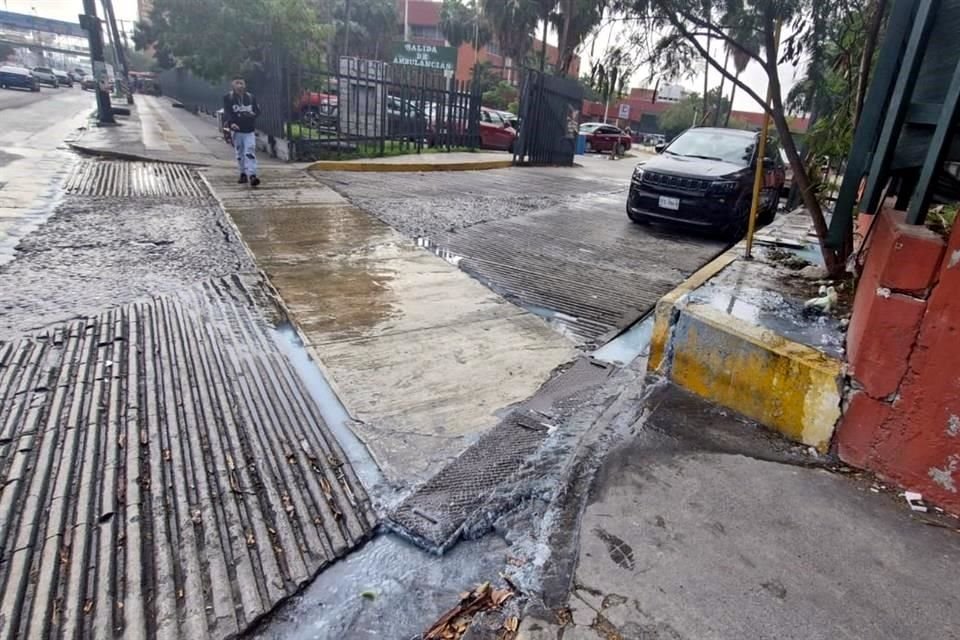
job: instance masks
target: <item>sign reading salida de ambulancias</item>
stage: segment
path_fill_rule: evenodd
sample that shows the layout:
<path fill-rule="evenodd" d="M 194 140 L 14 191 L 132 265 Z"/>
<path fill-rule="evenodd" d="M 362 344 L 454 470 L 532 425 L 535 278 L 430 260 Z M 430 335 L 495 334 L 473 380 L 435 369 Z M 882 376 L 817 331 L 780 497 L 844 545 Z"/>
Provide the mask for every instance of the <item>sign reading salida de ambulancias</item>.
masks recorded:
<path fill-rule="evenodd" d="M 455 72 L 457 64 L 457 48 L 413 43 L 409 42 L 403 42 L 397 44 L 393 60 L 394 64 L 408 65 L 443 71 Z"/>

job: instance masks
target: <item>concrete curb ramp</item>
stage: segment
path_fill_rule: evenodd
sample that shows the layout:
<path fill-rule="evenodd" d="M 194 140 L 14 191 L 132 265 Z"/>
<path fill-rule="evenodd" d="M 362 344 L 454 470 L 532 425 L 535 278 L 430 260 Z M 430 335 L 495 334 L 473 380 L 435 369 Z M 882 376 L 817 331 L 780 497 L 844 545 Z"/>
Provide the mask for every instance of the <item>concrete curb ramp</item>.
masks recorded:
<path fill-rule="evenodd" d="M 326 161 L 318 161 L 308 165 L 307 170 L 312 171 L 376 172 L 447 172 L 487 170 L 509 168 L 513 166 L 513 160 L 484 160 L 480 161 L 452 162 L 447 163 L 439 162 L 420 162 L 410 163 L 402 162 Z"/>
<path fill-rule="evenodd" d="M 819 351 L 738 319 L 708 305 L 687 304 L 687 296 L 737 259 L 736 247 L 713 261 L 660 301 L 656 307 L 649 368 L 666 375 L 677 384 L 702 397 L 730 408 L 779 432 L 793 440 L 814 447 L 823 452 L 828 450 L 835 425 L 840 417 L 842 362 Z"/>
<path fill-rule="evenodd" d="M 374 517 L 364 492 L 266 322 L 249 310 L 257 294 L 237 280 L 220 280 L 177 296 L 137 302 L 0 347 L 0 638 L 223 638 L 236 636 L 370 534 Z"/>

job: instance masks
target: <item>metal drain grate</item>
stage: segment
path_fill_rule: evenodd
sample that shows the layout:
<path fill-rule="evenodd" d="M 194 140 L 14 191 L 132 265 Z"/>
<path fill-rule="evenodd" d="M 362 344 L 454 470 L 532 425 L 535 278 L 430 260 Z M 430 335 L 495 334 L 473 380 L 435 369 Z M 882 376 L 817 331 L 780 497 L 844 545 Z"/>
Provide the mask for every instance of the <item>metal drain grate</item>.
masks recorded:
<path fill-rule="evenodd" d="M 116 161 L 112 160 L 85 160 L 77 164 L 66 182 L 65 189 L 68 194 L 90 196 L 139 197 L 167 197 L 197 199 L 206 199 L 211 197 L 194 169 L 186 165 L 167 163 Z"/>
<path fill-rule="evenodd" d="M 393 530 L 407 537 L 417 544 L 437 553 L 443 553 L 457 540 L 462 526 L 470 514 L 477 510 L 500 482 L 510 477 L 528 457 L 536 451 L 547 436 L 548 428 L 531 413 L 518 412 L 511 415 L 486 434 L 453 462 L 421 486 L 390 515 L 387 524 Z"/>
<path fill-rule="evenodd" d="M 456 542 L 466 521 L 481 508 L 485 508 L 491 494 L 521 468 L 525 461 L 536 452 L 548 435 L 548 426 L 542 422 L 542 414 L 603 383 L 613 371 L 611 367 L 582 358 L 569 369 L 545 384 L 537 394 L 461 454 L 458 458 L 421 486 L 392 512 L 386 522 L 391 529 L 430 551 L 442 554 Z"/>

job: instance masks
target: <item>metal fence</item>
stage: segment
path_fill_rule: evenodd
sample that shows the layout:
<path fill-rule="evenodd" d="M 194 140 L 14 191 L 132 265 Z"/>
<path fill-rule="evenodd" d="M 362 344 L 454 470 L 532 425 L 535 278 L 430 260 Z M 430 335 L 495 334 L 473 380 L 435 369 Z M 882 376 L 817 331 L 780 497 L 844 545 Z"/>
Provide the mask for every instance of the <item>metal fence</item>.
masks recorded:
<path fill-rule="evenodd" d="M 578 119 L 583 100 L 583 89 L 577 81 L 569 78 L 553 76 L 534 70 L 528 70 L 522 84 L 520 107 L 520 136 L 514 150 L 514 160 L 516 164 L 531 165 L 555 165 L 570 166 L 574 163 L 575 144 L 578 128 Z"/>
<path fill-rule="evenodd" d="M 287 126 L 287 135 L 295 148 L 298 159 L 313 159 L 379 156 L 403 153 L 419 153 L 426 147 L 440 147 L 447 150 L 479 148 L 480 144 L 481 95 L 472 83 L 449 80 L 440 74 L 422 69 L 353 58 L 341 58 L 336 72 L 295 72 L 291 78 L 293 113 Z"/>

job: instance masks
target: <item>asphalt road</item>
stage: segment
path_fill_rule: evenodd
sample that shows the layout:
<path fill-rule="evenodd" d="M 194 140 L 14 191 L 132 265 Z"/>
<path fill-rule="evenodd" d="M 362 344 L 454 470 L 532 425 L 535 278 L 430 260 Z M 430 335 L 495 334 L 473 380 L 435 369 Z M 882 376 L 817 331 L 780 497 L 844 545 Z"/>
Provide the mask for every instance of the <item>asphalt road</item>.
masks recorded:
<path fill-rule="evenodd" d="M 66 149 L 65 140 L 81 127 L 93 109 L 95 99 L 92 93 L 75 88 L 52 89 L 44 88 L 39 93 L 14 90 L 0 90 L 0 265 L 11 258 L 17 241 L 47 217 L 52 211 L 59 189 L 60 182 L 77 157 Z"/>
<path fill-rule="evenodd" d="M 727 244 L 711 237 L 655 226 L 642 227 L 627 220 L 625 205 L 630 176 L 640 157 L 612 161 L 606 156 L 592 155 L 578 159 L 578 168 L 520 168 L 486 171 L 416 174 L 321 173 L 316 176 L 366 210 L 462 268 L 505 298 L 547 319 L 556 328 L 583 345 L 600 344 L 650 310 L 657 300 L 722 251 Z"/>

